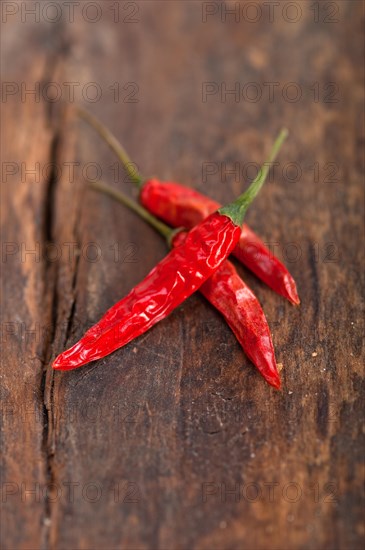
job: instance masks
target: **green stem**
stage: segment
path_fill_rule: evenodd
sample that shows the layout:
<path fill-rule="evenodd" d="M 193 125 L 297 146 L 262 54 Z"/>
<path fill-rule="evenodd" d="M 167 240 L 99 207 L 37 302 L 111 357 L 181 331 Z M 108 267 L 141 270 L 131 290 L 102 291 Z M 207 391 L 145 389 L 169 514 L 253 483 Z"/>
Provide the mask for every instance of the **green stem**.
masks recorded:
<path fill-rule="evenodd" d="M 234 202 L 219 209 L 220 213 L 229 217 L 236 225 L 241 226 L 246 212 L 249 206 L 255 198 L 260 190 L 266 179 L 272 163 L 274 162 L 284 141 L 288 135 L 287 129 L 282 129 L 279 135 L 275 141 L 268 159 L 263 165 L 255 179 L 246 191 L 246 192 L 241 195 Z"/>
<path fill-rule="evenodd" d="M 133 211 L 146 221 L 168 240 L 169 244 L 176 231 L 157 219 L 145 209 L 132 199 L 131 199 L 123 193 L 104 183 L 99 181 L 100 182 L 88 182 L 91 188 L 99 192 L 101 192 L 110 196 Z"/>
<path fill-rule="evenodd" d="M 84 109 L 78 107 L 76 110 L 80 117 L 84 119 L 87 123 L 91 125 L 105 141 L 114 152 L 115 152 L 131 179 L 133 184 L 139 188 L 143 187 L 144 179 L 137 169 L 135 164 L 131 160 L 125 149 L 117 139 L 106 126 L 105 126 L 92 115 Z"/>

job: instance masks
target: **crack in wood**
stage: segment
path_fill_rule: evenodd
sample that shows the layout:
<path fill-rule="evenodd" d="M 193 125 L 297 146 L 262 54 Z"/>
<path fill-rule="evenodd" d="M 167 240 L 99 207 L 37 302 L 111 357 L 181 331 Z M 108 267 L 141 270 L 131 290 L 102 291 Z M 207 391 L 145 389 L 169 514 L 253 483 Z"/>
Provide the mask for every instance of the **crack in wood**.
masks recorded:
<path fill-rule="evenodd" d="M 42 520 L 41 531 L 42 547 L 49 548 L 50 542 L 53 494 L 56 483 L 56 470 L 54 464 L 55 449 L 54 434 L 54 372 L 49 366 L 53 355 L 57 331 L 59 301 L 59 262 L 51 261 L 46 253 L 43 260 L 44 279 L 46 283 L 45 294 L 50 298 L 50 333 L 45 343 L 42 352 L 42 360 L 43 368 L 40 385 L 43 419 L 42 451 L 45 458 L 45 476 L 48 488 L 45 495 L 44 514 Z M 49 154 L 49 165 L 51 169 L 45 185 L 45 191 L 41 237 L 45 246 L 57 245 L 54 224 L 56 208 L 56 192 L 59 181 L 58 166 L 60 155 L 63 118 L 52 101 L 44 101 L 45 113 L 45 120 L 50 129 L 52 136 Z M 69 37 L 65 31 L 65 24 L 61 21 L 54 27 L 49 39 L 51 53 L 48 57 L 41 83 L 42 89 L 48 86 L 51 82 L 59 80 L 57 76 L 57 70 L 65 61 L 69 54 L 70 46 Z M 70 310 L 65 339 L 67 340 L 73 321 L 76 304 L 74 297 Z M 77 257 L 72 285 L 73 296 L 77 277 L 78 261 Z"/>
<path fill-rule="evenodd" d="M 51 306 L 51 327 L 50 336 L 46 343 L 44 351 L 44 366 L 41 381 L 41 390 L 43 409 L 43 430 L 42 447 L 45 458 L 46 479 L 49 486 L 54 488 L 56 476 L 53 465 L 54 447 L 52 440 L 54 420 L 53 409 L 54 398 L 53 394 L 54 390 L 53 373 L 48 367 L 56 334 L 58 302 L 58 272 L 57 265 L 55 271 L 53 280 L 48 276 L 52 265 L 47 257 L 44 260 L 45 281 L 51 280 L 52 289 Z M 58 179 L 56 171 L 60 140 L 60 131 L 56 129 L 52 141 L 50 149 L 50 161 L 52 168 L 46 186 L 46 193 L 44 202 L 43 225 L 43 238 L 46 244 L 54 243 L 53 225 L 55 206 L 55 193 Z M 46 547 L 49 547 L 50 526 L 51 518 L 51 500 L 48 490 L 45 497 L 45 506 L 43 522 L 43 538 Z"/>
<path fill-rule="evenodd" d="M 59 311 L 59 261 L 54 262 L 45 256 L 44 261 L 44 278 L 48 283 L 48 292 L 50 293 L 51 325 L 50 335 L 43 351 L 43 358 L 42 362 L 44 366 L 41 381 L 41 391 L 43 406 L 43 439 L 42 446 L 45 457 L 45 464 L 47 484 L 51 487 L 57 487 L 54 460 L 55 453 L 54 430 L 55 419 L 54 414 L 54 376 L 53 369 L 48 367 L 55 352 L 54 348 L 56 340 Z M 56 117 L 53 109 L 48 112 L 53 130 L 53 136 L 50 149 L 49 158 L 51 169 L 46 185 L 43 214 L 43 228 L 42 235 L 45 245 L 53 244 L 57 246 L 57 237 L 54 233 L 54 224 L 56 208 L 56 192 L 59 181 L 57 169 L 60 157 L 60 152 L 62 144 L 63 120 L 61 116 Z M 76 255 L 71 285 L 72 300 L 67 318 L 65 335 L 61 342 L 65 346 L 70 336 L 77 302 L 75 293 L 79 266 L 79 257 Z M 43 539 L 45 549 L 50 547 L 50 530 L 52 513 L 53 491 L 47 491 L 45 499 L 45 506 L 43 522 Z M 78 224 L 79 216 L 76 214 L 73 232 L 78 244 L 80 240 L 78 234 Z"/>
<path fill-rule="evenodd" d="M 77 254 L 75 261 L 74 273 L 73 274 L 71 288 L 72 297 L 72 301 L 70 309 L 70 313 L 68 317 L 67 322 L 65 338 L 64 342 L 65 346 L 70 336 L 74 318 L 76 307 L 76 287 L 79 264 L 79 260 L 80 258 Z M 79 240 L 76 236 L 77 236 L 76 228 L 77 220 L 75 223 L 74 232 L 78 246 L 79 244 Z M 75 220 L 79 219 L 78 215 Z"/>

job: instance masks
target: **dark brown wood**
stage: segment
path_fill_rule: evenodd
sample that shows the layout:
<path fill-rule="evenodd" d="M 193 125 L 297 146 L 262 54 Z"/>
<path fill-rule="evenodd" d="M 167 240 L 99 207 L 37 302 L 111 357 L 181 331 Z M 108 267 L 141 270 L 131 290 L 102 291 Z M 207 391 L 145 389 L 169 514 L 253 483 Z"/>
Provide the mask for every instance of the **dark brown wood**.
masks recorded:
<path fill-rule="evenodd" d="M 3 15 L 2 51 L 4 82 L 2 109 L 2 272 L 2 416 L 3 444 L 1 545 L 8 549 L 285 549 L 358 549 L 363 543 L 361 464 L 364 448 L 361 426 L 363 404 L 361 284 L 363 276 L 363 198 L 361 187 L 363 170 L 362 3 L 353 0 L 328 3 L 294 2 L 288 13 L 282 1 L 271 17 L 266 3 L 257 3 L 258 21 L 243 3 L 159 2 L 99 2 L 100 20 L 80 2 L 72 21 L 64 2 L 58 3 L 64 18 L 51 24 L 52 12 L 41 12 L 38 23 L 28 14 Z M 296 309 L 268 289 L 240 266 L 239 271 L 260 299 L 272 328 L 278 362 L 282 363 L 283 391 L 273 391 L 258 375 L 220 316 L 198 295 L 194 295 L 169 317 L 137 340 L 105 359 L 70 373 L 52 373 L 51 362 L 149 271 L 167 250 L 161 238 L 142 221 L 106 197 L 100 197 L 85 188 L 85 176 L 92 177 L 93 163 L 97 163 L 105 180 L 113 184 L 116 159 L 90 128 L 76 117 L 73 107 L 81 104 L 105 122 L 122 141 L 145 174 L 180 180 L 226 203 L 241 191 L 247 178 L 222 177 L 219 172 L 238 163 L 243 173 L 251 162 L 262 163 L 279 128 L 287 125 L 291 133 L 272 177 L 248 215 L 248 221 L 287 263 L 298 283 L 302 304 Z M 238 82 L 241 97 L 221 96 L 222 85 L 231 90 Z M 202 90 L 207 81 L 219 92 L 203 101 Z M 121 170 L 113 185 L 133 191 Z M 204 179 L 206 163 L 215 163 L 219 173 Z M 40 84 L 36 96 L 21 96 L 22 87 L 33 88 Z M 225 19 L 222 10 L 239 5 L 239 11 Z M 39 164 L 39 176 L 25 172 Z M 46 98 L 61 91 L 61 98 L 51 102 Z M 255 103 L 252 98 L 256 89 L 263 94 Z M 96 88 L 102 97 L 92 103 Z M 271 102 L 268 82 L 275 92 Z M 295 92 L 303 96 L 292 102 Z"/>

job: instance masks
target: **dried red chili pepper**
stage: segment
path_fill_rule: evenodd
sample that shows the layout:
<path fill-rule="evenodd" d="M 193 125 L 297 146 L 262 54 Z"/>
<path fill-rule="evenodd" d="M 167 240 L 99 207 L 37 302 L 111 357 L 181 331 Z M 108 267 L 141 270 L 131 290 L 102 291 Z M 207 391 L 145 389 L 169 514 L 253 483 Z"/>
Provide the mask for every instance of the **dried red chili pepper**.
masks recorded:
<path fill-rule="evenodd" d="M 220 204 L 192 189 L 173 182 L 162 182 L 155 178 L 145 181 L 140 193 L 140 203 L 152 213 L 173 227 L 183 227 L 190 228 L 219 208 Z M 233 255 L 238 259 L 264 282 L 275 291 L 290 300 L 293 304 L 298 305 L 300 302 L 294 280 L 286 268 L 267 248 L 261 239 L 251 230 L 247 224 L 242 224 L 240 240 L 233 251 Z"/>
<path fill-rule="evenodd" d="M 94 117 L 86 111 L 78 110 L 80 116 L 93 126 L 118 156 L 131 178 L 132 182 L 140 188 L 140 200 L 144 207 L 152 213 L 173 227 L 184 227 L 189 229 L 218 209 L 222 205 L 191 188 L 172 182 L 163 182 L 155 178 L 145 180 L 136 170 L 135 166 L 130 160 L 126 152 L 117 139 Z M 243 224 L 240 240 L 233 252 L 238 259 L 272 289 L 296 305 L 300 304 L 295 282 L 285 266 L 270 251 L 263 242 L 247 225 Z"/>
<path fill-rule="evenodd" d="M 239 239 L 241 232 L 240 227 L 248 207 L 254 199 L 265 181 L 268 170 L 267 164 L 245 193 L 232 203 L 215 212 L 187 233 L 185 241 L 172 250 L 126 297 L 109 309 L 100 321 L 88 331 L 80 341 L 57 357 L 53 364 L 53 368 L 61 370 L 70 370 L 110 354 L 147 330 L 170 313 L 205 282 L 219 267 L 232 251 Z M 276 156 L 288 132 L 282 131 L 274 145 L 271 159 Z"/>
<path fill-rule="evenodd" d="M 227 259 L 218 269 L 199 289 L 203 295 L 224 317 L 246 354 L 269 384 L 278 389 L 280 388 L 280 378 L 278 373 L 270 330 L 264 313 L 258 300 L 250 289 L 239 276 L 234 265 Z M 142 207 L 114 188 L 100 182 L 94 182 L 89 185 L 94 189 L 110 196 L 130 208 L 166 237 L 170 235 L 171 246 L 178 246 L 186 239 L 186 231 L 180 231 L 175 233 Z"/>
<path fill-rule="evenodd" d="M 83 338 L 68 350 L 59 355 L 53 364 L 53 368 L 63 370 L 74 369 L 111 353 L 146 331 L 156 323 L 165 317 L 201 286 L 204 281 L 209 278 L 230 253 L 238 240 L 240 231 L 230 218 L 219 213 L 214 213 L 202 223 L 189 232 L 184 243 L 174 249 L 124 298 L 107 311 L 100 321 L 87 332 Z"/>

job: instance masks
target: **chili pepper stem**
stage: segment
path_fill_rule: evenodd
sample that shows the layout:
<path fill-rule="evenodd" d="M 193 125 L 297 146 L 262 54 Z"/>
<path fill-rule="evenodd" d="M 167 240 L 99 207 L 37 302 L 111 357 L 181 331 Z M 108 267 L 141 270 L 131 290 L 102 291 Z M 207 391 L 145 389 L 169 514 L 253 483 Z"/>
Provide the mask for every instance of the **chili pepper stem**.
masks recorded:
<path fill-rule="evenodd" d="M 133 211 L 146 221 L 168 240 L 169 244 L 176 232 L 181 230 L 181 228 L 177 229 L 172 229 L 149 213 L 149 212 L 132 199 L 130 199 L 127 195 L 100 181 L 96 182 L 88 182 L 88 184 L 93 190 L 107 194 Z"/>
<path fill-rule="evenodd" d="M 141 188 L 145 180 L 137 169 L 135 163 L 133 163 L 126 151 L 121 144 L 108 128 L 107 128 L 92 115 L 87 111 L 77 106 L 76 111 L 81 118 L 94 128 L 116 154 L 130 177 L 132 182 L 136 187 Z"/>
<path fill-rule="evenodd" d="M 257 195 L 265 180 L 272 164 L 276 157 L 284 141 L 288 135 L 288 129 L 282 129 L 274 144 L 268 160 L 263 165 L 255 179 L 245 193 L 244 193 L 235 201 L 229 205 L 223 207 L 218 211 L 223 215 L 227 216 L 237 225 L 241 225 L 248 207 Z M 129 156 L 121 144 L 108 128 L 101 123 L 92 114 L 79 107 L 76 110 L 80 117 L 93 127 L 115 153 L 121 162 L 130 177 L 133 184 L 140 189 L 143 187 L 145 179 L 135 168 L 135 164 L 131 160 Z"/>
<path fill-rule="evenodd" d="M 288 135 L 288 129 L 282 129 L 274 143 L 270 154 L 266 162 L 264 163 L 256 177 L 247 190 L 231 204 L 224 206 L 217 211 L 221 214 L 227 216 L 238 226 L 242 225 L 244 217 L 249 205 L 250 205 L 257 195 L 265 181 L 271 166 L 278 154 L 283 143 Z"/>
<path fill-rule="evenodd" d="M 237 199 L 232 203 L 223 207 L 218 210 L 220 214 L 229 217 L 237 226 L 241 226 L 248 207 L 257 195 L 265 181 L 271 165 L 275 159 L 282 145 L 288 134 L 287 129 L 282 129 L 278 137 L 275 141 L 268 159 L 261 168 L 257 176 L 246 191 Z M 120 191 L 118 191 L 106 184 L 100 181 L 98 182 L 89 182 L 89 185 L 95 190 L 105 193 L 114 198 L 135 212 L 148 222 L 167 239 L 170 245 L 174 235 L 181 229 L 173 230 L 165 224 L 157 219 L 141 206 L 126 195 Z M 93 124 L 98 126 L 101 132 L 104 132 L 104 127 L 97 122 L 94 118 L 85 111 L 78 109 L 79 113 Z M 113 139 L 119 147 L 117 140 L 111 135 L 112 141 Z"/>

